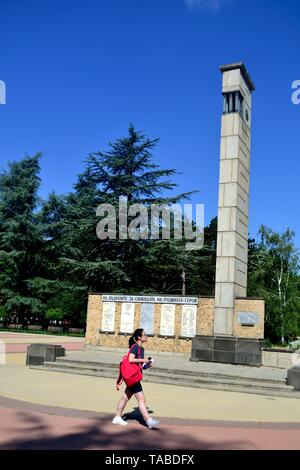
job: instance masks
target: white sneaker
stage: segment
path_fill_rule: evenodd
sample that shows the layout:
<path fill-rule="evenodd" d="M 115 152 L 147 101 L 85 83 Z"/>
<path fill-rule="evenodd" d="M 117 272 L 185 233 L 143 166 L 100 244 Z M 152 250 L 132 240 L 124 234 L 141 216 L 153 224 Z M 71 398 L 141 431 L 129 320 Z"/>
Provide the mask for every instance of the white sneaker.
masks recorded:
<path fill-rule="evenodd" d="M 151 429 L 157 427 L 160 423 L 160 421 L 153 418 L 151 418 L 146 422 L 149 429 Z"/>
<path fill-rule="evenodd" d="M 117 425 L 121 425 L 125 426 L 128 425 L 127 421 L 123 420 L 121 417 L 115 416 L 113 420 L 112 419 L 112 424 Z"/>

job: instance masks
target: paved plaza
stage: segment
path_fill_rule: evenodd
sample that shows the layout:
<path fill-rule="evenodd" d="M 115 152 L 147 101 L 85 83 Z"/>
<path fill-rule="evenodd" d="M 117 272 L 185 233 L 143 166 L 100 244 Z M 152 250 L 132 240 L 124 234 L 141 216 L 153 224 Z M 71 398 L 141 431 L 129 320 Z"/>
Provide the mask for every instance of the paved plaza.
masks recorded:
<path fill-rule="evenodd" d="M 150 413 L 162 421 L 159 429 L 150 431 L 144 426 L 136 409 L 136 402 L 133 397 L 127 409 L 128 426 L 124 428 L 110 424 L 120 392 L 115 391 L 115 380 L 111 379 L 30 369 L 25 366 L 27 345 L 34 343 L 49 343 L 63 345 L 70 354 L 84 349 L 84 339 L 75 337 L 38 335 L 33 334 L 0 332 L 0 339 L 6 346 L 6 364 L 0 366 L 0 449 L 113 449 L 117 450 L 166 449 L 300 449 L 300 412 L 299 399 L 210 390 L 151 383 L 144 383 L 144 389 Z"/>

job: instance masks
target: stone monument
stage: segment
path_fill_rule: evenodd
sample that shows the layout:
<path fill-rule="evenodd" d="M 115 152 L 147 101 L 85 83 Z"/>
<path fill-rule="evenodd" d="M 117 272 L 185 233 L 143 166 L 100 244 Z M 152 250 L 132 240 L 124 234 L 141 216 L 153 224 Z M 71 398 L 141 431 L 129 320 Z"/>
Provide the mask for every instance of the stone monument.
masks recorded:
<path fill-rule="evenodd" d="M 223 85 L 222 90 L 224 101 L 221 129 L 219 192 L 217 252 L 215 292 L 215 313 L 214 334 L 219 335 L 233 335 L 233 315 L 235 298 L 247 296 L 248 229 L 248 210 L 249 188 L 251 122 L 251 94 L 255 89 L 245 67 L 242 63 L 223 66 L 219 69 L 223 72 Z"/>
<path fill-rule="evenodd" d="M 217 250 L 214 313 L 214 336 L 210 338 L 197 336 L 193 342 L 192 360 L 204 360 L 259 365 L 261 361 L 262 338 L 239 338 L 234 335 L 234 315 L 236 299 L 247 298 L 248 231 L 248 220 L 250 161 L 252 92 L 256 89 L 244 64 L 240 62 L 219 67 L 223 76 L 222 92 L 224 101 L 221 130 L 219 189 Z M 259 320 L 259 314 L 253 311 L 250 303 L 249 312 L 242 312 L 238 314 L 238 320 L 241 325 L 254 324 Z"/>
<path fill-rule="evenodd" d="M 248 224 L 248 215 L 251 121 L 251 95 L 255 88 L 244 65 L 240 62 L 222 66 L 223 82 L 222 90 L 224 101 L 222 120 L 219 191 L 217 252 L 215 297 L 194 297 L 155 295 L 134 295 L 95 293 L 89 293 L 86 339 L 86 347 L 127 347 L 128 337 L 135 328 L 143 327 L 149 334 L 148 348 L 153 351 L 169 352 L 191 354 L 191 361 L 209 361 L 260 366 L 262 362 L 262 349 L 264 334 L 264 300 L 247 298 Z"/>

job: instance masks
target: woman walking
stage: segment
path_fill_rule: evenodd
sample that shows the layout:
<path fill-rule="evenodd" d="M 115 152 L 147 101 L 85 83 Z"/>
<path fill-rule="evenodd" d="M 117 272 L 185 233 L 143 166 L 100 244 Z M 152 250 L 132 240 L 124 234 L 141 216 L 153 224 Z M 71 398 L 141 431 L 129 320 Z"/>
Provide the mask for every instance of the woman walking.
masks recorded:
<path fill-rule="evenodd" d="M 147 410 L 143 390 L 140 382 L 138 382 L 130 387 L 127 386 L 123 395 L 117 405 L 116 415 L 111 423 L 118 425 L 128 425 L 127 421 L 122 419 L 122 415 L 126 405 L 133 394 L 137 400 L 139 409 L 149 429 L 159 426 L 160 421 L 150 417 Z M 142 345 L 147 341 L 147 335 L 144 330 L 140 328 L 135 330 L 132 337 L 130 337 L 129 342 L 130 353 L 129 356 L 129 362 L 139 364 L 142 369 L 142 364 L 147 364 L 152 361 L 144 358 L 144 349 Z"/>

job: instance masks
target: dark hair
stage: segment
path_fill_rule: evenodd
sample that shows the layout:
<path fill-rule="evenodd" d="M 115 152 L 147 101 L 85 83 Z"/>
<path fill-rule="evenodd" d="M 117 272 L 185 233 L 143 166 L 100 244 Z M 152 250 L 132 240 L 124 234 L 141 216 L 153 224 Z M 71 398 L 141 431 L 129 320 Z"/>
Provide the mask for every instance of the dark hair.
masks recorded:
<path fill-rule="evenodd" d="M 129 339 L 129 347 L 130 347 L 135 343 L 137 342 L 139 337 L 141 337 L 144 330 L 142 329 L 144 328 L 138 328 L 140 329 L 136 329 L 133 334 Z"/>

